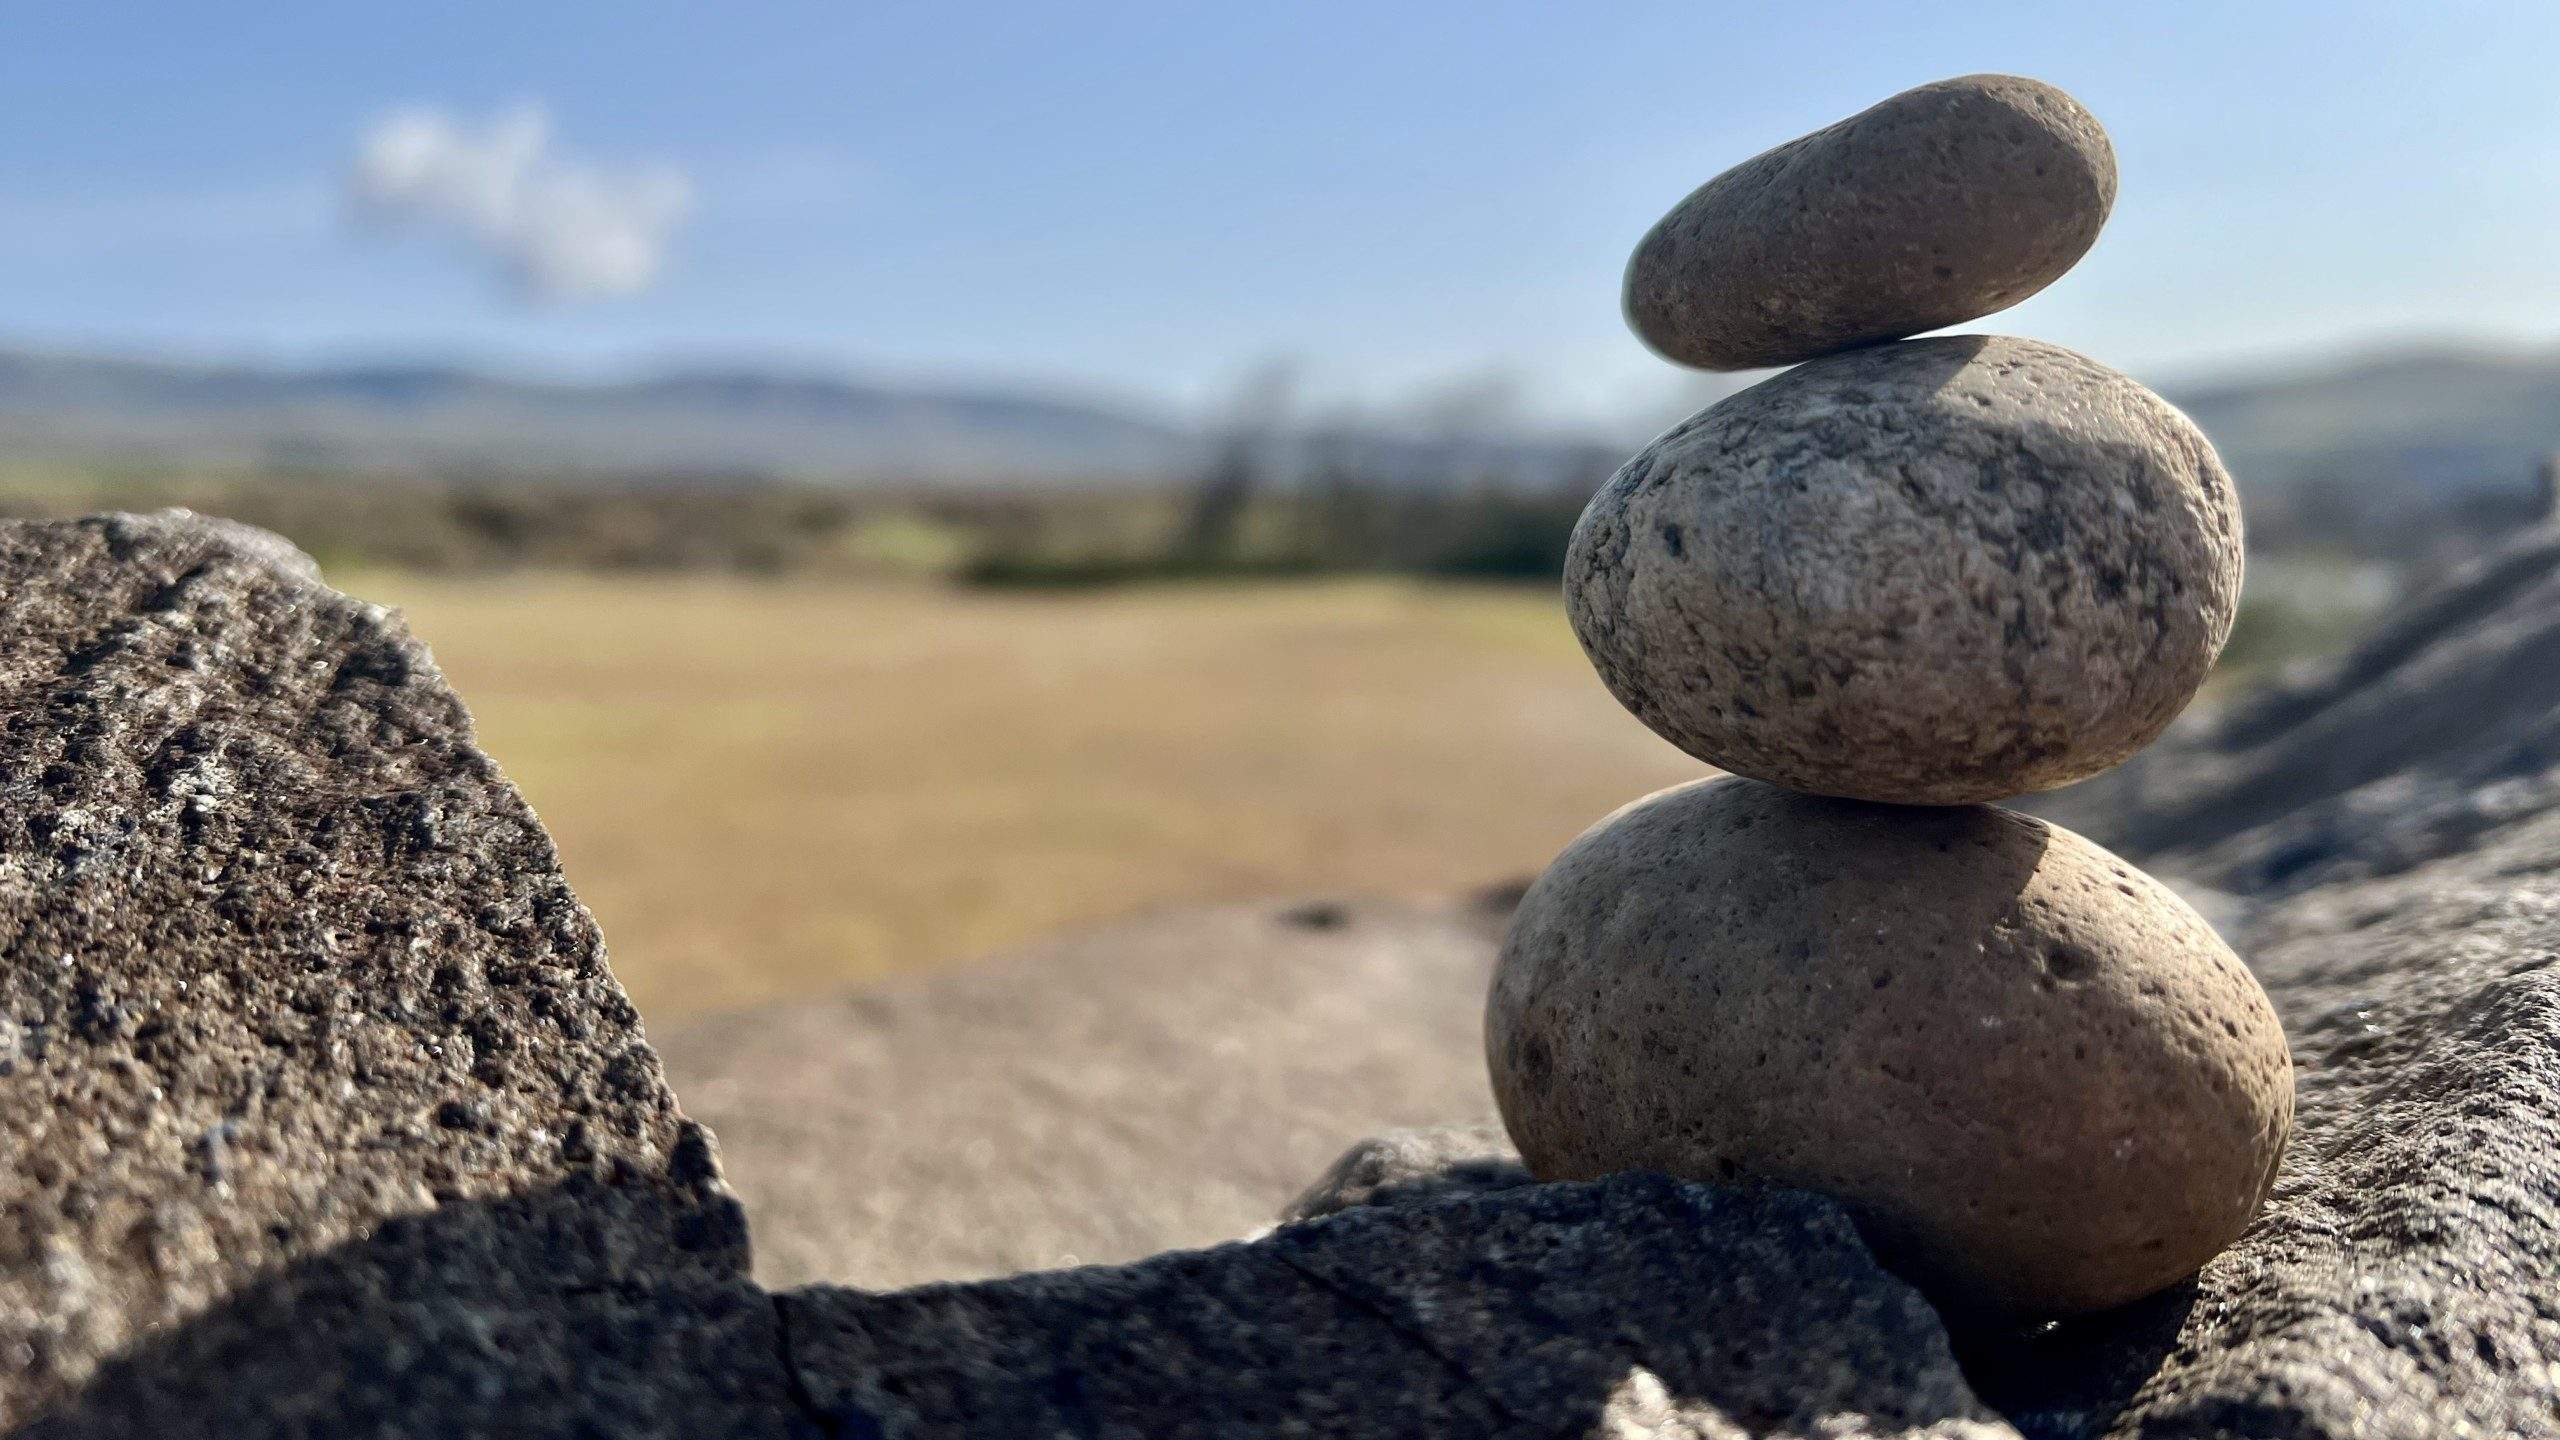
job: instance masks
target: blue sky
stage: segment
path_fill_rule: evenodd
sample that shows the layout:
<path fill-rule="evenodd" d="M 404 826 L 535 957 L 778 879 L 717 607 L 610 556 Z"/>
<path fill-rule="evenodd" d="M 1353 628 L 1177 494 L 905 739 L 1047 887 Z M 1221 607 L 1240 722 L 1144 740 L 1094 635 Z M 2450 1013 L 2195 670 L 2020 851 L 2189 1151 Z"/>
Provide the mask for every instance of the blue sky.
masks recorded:
<path fill-rule="evenodd" d="M 2560 5 L 1601 4 L 585 4 L 506 4 L 14 5 L 0 38 L 0 343 L 299 359 L 416 355 L 598 370 L 684 358 L 769 358 L 876 374 L 1014 378 L 1182 405 L 1208 403 L 1261 357 L 1298 356 L 1314 393 L 1386 403 L 1501 375 L 1537 416 L 1607 417 L 1656 405 L 1680 380 L 1626 335 L 1615 308 L 1626 249 L 1665 206 L 1724 166 L 1916 82 L 1979 69 L 2029 73 L 2072 89 L 2112 130 L 2124 177 L 2114 223 L 2078 272 L 1991 325 L 2066 342 L 2155 379 L 2434 335 L 2542 345 L 2560 335 Z M 407 107 L 478 124 L 531 104 L 577 163 L 679 175 L 690 198 L 651 282 L 626 294 L 529 305 L 460 239 L 350 225 L 343 181 L 367 128 Z"/>

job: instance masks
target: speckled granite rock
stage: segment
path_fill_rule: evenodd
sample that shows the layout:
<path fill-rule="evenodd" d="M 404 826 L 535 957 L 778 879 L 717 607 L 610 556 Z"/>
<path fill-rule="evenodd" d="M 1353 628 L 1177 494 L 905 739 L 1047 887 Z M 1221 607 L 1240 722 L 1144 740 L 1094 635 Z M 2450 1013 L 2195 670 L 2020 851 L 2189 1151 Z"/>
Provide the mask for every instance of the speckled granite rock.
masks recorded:
<path fill-rule="evenodd" d="M 268 534 L 176 514 L 0 527 L 0 1358 L 0 1425 L 53 1410 L 52 1434 L 551 1432 L 598 1426 L 626 1435 L 773 1434 L 792 1421 L 769 1304 L 744 1282 L 745 1229 L 701 1131 L 682 1118 L 543 831 L 473 742 L 464 709 L 393 616 L 320 587 L 308 562 Z"/>
<path fill-rule="evenodd" d="M 1780 366 L 1848 348 L 1963 323 L 2016 304 L 2065 273 L 2094 243 L 2116 198 L 2116 159 L 2101 125 L 2069 95 L 2040 81 L 2007 75 L 1973 75 L 1922 85 L 1733 167 L 1682 201 L 1642 239 L 1627 266 L 1624 300 L 1628 323 L 1656 351 L 1681 363 L 1722 370 Z"/>
<path fill-rule="evenodd" d="M 1541 1186 L 1464 1200 L 1365 1207 L 1284 1228 L 1264 1240 L 1141 1263 L 875 1296 L 821 1288 L 783 1297 L 802 1386 L 833 1433 L 884 1437 L 1064 1434 L 1165 1437 L 1533 1435 L 1562 1437 L 2011 1436 L 1972 1395 L 1949 1357 L 1935 1316 L 1915 1294 L 1880 1272 L 1836 1209 L 1807 1195 L 1721 1192 L 1649 1175 L 1589 1185 Z"/>
<path fill-rule="evenodd" d="M 2054 788 L 2113 766 L 2156 737 L 2194 696 L 2231 631 L 2242 577 L 2241 521 L 2235 492 L 2210 444 L 2182 414 L 2128 378 L 2062 347 L 1994 335 L 1906 341 L 1812 361 L 1718 403 L 1651 443 L 1594 496 L 1573 534 L 1563 582 L 1573 628 L 1605 684 L 1648 728 L 1697 757 L 1734 773 L 1814 793 L 1910 805 L 1985 801 Z"/>

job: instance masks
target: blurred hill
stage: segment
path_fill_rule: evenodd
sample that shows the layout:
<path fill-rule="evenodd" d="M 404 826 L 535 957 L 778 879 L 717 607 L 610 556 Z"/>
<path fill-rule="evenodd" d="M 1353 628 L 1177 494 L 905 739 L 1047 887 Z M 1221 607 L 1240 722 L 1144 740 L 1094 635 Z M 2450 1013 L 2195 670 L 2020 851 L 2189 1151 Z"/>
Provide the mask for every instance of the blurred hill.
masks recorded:
<path fill-rule="evenodd" d="M 1132 405 L 1017 388 L 880 383 L 774 369 L 683 369 L 611 381 L 528 379 L 460 366 L 386 365 L 292 368 L 0 351 L 0 444 L 12 459 L 76 464 L 362 473 L 541 472 L 553 478 L 786 480 L 867 488 L 1116 489 L 1185 479 L 1209 455 L 1211 442 L 1193 427 Z M 1449 475 L 1504 478 L 1533 487 L 1588 467 L 1588 440 L 1330 425 L 1291 434 L 1288 464 L 1350 466 L 1380 483 L 1430 485 Z"/>
<path fill-rule="evenodd" d="M 993 389 L 902 387 L 750 369 L 674 371 L 632 380 L 589 383 L 515 378 L 460 367 L 371 366 L 295 369 L 0 352 L 0 440 L 16 457 L 128 465 L 164 463 L 347 471 L 544 470 L 630 478 L 658 474 L 823 479 L 859 483 L 1077 483 L 1166 477 L 1188 464 L 1196 443 L 1177 425 L 1104 403 Z"/>
<path fill-rule="evenodd" d="M 2372 354 L 2313 371 L 2266 375 L 2170 392 L 2214 439 L 2248 498 L 2253 539 L 2347 542 L 2361 549 L 2388 552 L 2409 540 L 2412 526 L 2500 531 L 2540 513 L 2547 501 L 2532 482 L 2537 463 L 2560 449 L 2560 352 L 2519 353 L 2439 347 Z"/>
<path fill-rule="evenodd" d="M 528 379 L 457 366 L 269 367 L 0 351 L 0 459 L 125 469 L 501 478 L 538 474 L 551 483 L 678 484 L 695 489 L 785 481 L 829 491 L 1080 493 L 1187 486 L 1212 467 L 1246 454 L 1264 492 L 1313 479 L 1380 490 L 1471 491 L 1490 486 L 1537 493 L 1588 483 L 1642 436 L 1376 423 L 1271 427 L 1243 437 L 1124 403 L 1021 389 L 881 383 L 754 368 L 681 370 L 616 381 Z M 2269 546 L 2328 546 L 2398 557 L 2446 535 L 2495 535 L 2541 512 L 2533 467 L 2560 446 L 2560 351 L 2512 353 L 2449 346 L 2364 355 L 2337 363 L 2168 389 L 2213 436 L 2249 498 L 2253 538 Z"/>

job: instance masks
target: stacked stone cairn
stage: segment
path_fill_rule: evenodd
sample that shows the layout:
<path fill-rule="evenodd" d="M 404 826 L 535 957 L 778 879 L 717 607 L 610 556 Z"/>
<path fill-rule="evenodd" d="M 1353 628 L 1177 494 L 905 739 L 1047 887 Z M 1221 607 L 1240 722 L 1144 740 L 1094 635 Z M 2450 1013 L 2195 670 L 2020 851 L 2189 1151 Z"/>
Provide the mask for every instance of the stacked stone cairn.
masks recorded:
<path fill-rule="evenodd" d="M 1637 800 L 1580 836 L 1526 894 L 1505 945 L 1487 1012 L 1489 1063 L 1505 1125 L 1537 1178 L 1580 1179 L 1626 1169 L 1819 1191 L 1844 1203 L 1882 1256 L 1951 1312 L 1991 1323 L 2092 1311 L 2156 1292 L 2191 1274 L 2238 1236 L 2266 1197 L 2292 1121 L 2289 1050 L 2266 993 L 2203 919 L 2171 890 L 2078 834 L 1986 803 L 2064 785 L 2118 764 L 2159 735 L 2202 685 L 2232 627 L 2242 574 L 2240 512 L 2218 456 L 2188 418 L 2131 379 L 2063 347 L 1998 335 L 1904 338 L 2006 309 L 2060 276 L 2089 249 L 2114 203 L 2116 163 L 2102 127 L 2069 95 L 2030 79 L 1978 75 L 1922 86 L 1729 170 L 1683 201 L 1640 242 L 1627 272 L 1626 313 L 1639 335 L 1669 359 L 1714 370 L 1794 366 L 1671 429 L 1623 467 L 1589 504 L 1571 544 L 1565 586 L 1574 630 L 1609 690 L 1648 727 L 1729 774 Z"/>

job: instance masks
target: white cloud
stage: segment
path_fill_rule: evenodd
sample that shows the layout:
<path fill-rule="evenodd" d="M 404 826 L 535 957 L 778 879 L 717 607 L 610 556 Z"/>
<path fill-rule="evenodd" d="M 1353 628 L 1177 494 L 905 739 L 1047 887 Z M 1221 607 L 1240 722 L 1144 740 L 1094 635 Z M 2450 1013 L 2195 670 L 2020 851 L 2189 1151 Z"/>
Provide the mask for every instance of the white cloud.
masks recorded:
<path fill-rule="evenodd" d="M 546 113 L 525 105 L 477 127 L 434 109 L 411 110 L 388 115 L 365 132 L 347 179 L 349 199 L 359 215 L 379 223 L 437 231 L 462 239 L 497 265 L 506 279 L 529 298 L 550 301 L 588 300 L 641 292 L 658 280 L 674 233 L 691 209 L 692 186 L 684 174 L 664 167 L 605 168 L 557 153 Z"/>

